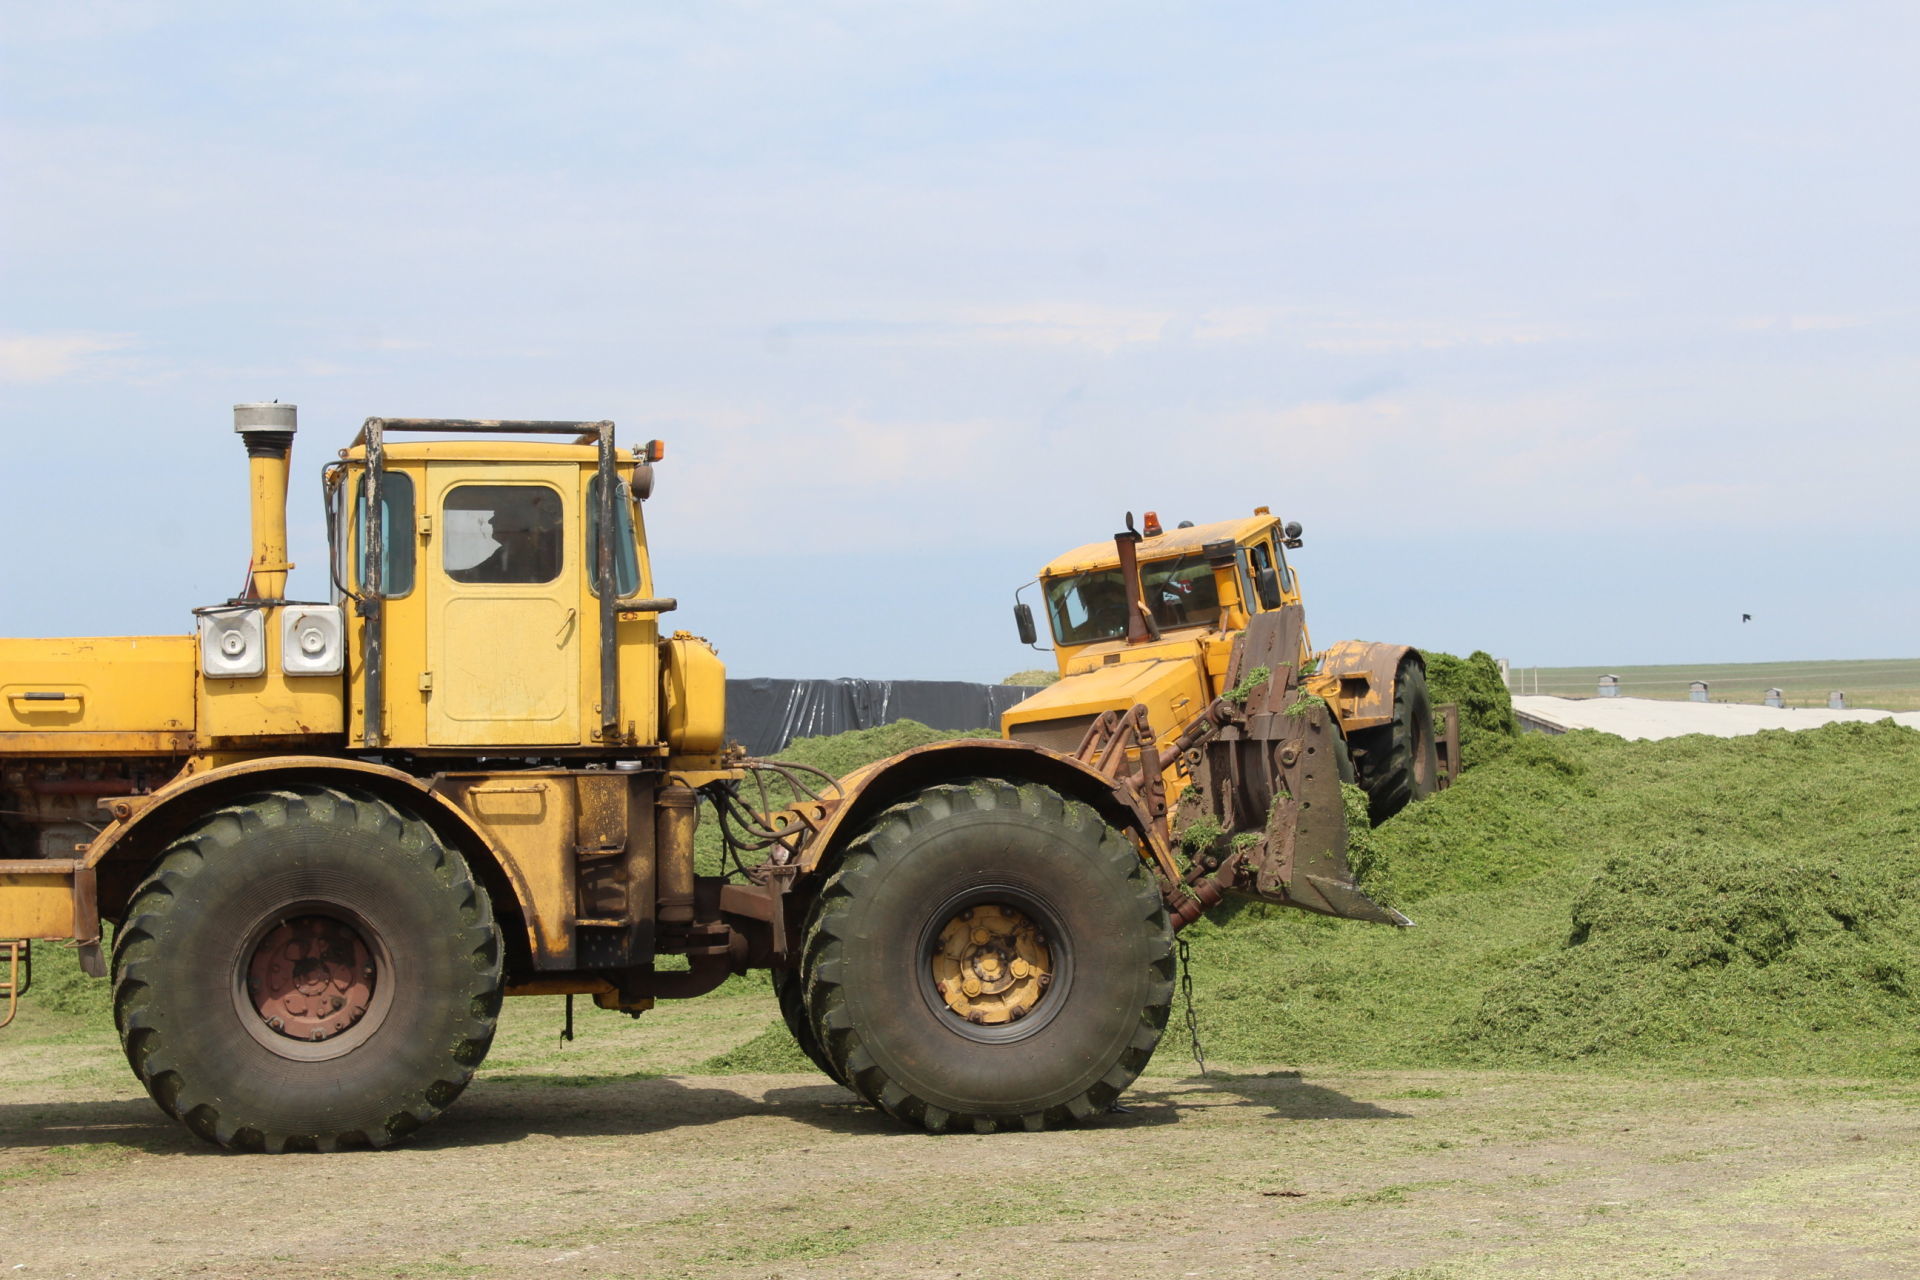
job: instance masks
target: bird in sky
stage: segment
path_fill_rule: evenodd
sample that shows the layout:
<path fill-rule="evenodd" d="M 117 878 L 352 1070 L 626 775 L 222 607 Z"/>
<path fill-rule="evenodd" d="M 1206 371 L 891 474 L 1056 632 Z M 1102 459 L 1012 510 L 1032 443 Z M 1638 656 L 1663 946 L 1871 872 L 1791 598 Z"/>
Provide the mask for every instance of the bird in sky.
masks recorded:
<path fill-rule="evenodd" d="M 1752 615 L 1749 613 L 1742 613 L 1741 618 L 1742 624 L 1752 621 Z"/>

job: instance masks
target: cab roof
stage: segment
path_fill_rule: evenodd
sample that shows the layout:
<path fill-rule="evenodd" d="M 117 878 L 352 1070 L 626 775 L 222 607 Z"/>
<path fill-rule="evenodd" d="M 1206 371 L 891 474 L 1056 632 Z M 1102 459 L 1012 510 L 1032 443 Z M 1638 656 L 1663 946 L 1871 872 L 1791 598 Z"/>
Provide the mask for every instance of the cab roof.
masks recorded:
<path fill-rule="evenodd" d="M 1249 542 L 1279 524 L 1278 518 L 1269 514 L 1258 514 L 1237 519 L 1195 525 L 1185 528 L 1168 528 L 1158 536 L 1144 537 L 1138 545 L 1138 556 L 1143 561 L 1198 554 L 1206 544 L 1220 541 Z M 1040 571 L 1047 577 L 1113 567 L 1119 563 L 1114 541 L 1110 539 L 1084 545 L 1055 558 Z"/>
<path fill-rule="evenodd" d="M 597 449 L 594 445 L 507 440 L 492 438 L 454 438 L 429 440 L 385 441 L 382 452 L 388 463 L 440 460 L 482 462 L 570 462 L 592 466 L 597 464 Z M 365 446 L 355 445 L 340 452 L 340 457 L 351 462 L 365 462 Z M 636 459 L 633 449 L 616 449 L 616 462 L 631 465 Z"/>

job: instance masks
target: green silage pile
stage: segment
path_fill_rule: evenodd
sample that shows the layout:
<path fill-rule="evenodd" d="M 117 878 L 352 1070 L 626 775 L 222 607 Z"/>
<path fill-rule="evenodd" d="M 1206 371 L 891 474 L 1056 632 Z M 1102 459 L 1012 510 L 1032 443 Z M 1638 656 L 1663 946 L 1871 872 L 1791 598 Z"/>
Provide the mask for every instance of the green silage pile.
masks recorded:
<path fill-rule="evenodd" d="M 1603 1065 L 1718 1074 L 1920 1075 L 1920 734 L 1885 721 L 1725 740 L 1697 737 L 1634 744 L 1600 733 L 1518 738 L 1455 786 L 1368 833 L 1369 880 L 1418 923 L 1406 932 L 1287 913 L 1243 913 L 1224 926 L 1204 922 L 1191 931 L 1201 1025 L 1210 1057 L 1250 1063 L 1319 1063 L 1374 1067 Z"/>
<path fill-rule="evenodd" d="M 898 753 L 935 742 L 964 738 L 1000 737 L 997 727 L 959 731 L 937 730 L 913 720 L 902 720 L 870 728 L 815 738 L 796 739 L 774 755 L 775 759 L 809 765 L 838 777 L 865 765 Z"/>
<path fill-rule="evenodd" d="M 1510 694 L 1502 679 L 1496 660 L 1483 651 L 1476 651 L 1465 659 L 1436 650 L 1421 650 L 1425 661 L 1430 701 L 1436 708 L 1452 702 L 1460 707 L 1461 759 L 1469 767 L 1498 753 L 1517 733 Z"/>

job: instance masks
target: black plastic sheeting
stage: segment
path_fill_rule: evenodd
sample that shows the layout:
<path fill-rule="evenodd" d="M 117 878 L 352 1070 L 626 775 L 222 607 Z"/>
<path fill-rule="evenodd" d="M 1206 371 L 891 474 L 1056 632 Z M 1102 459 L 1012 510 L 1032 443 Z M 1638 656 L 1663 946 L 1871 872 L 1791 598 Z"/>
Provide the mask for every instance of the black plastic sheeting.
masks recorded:
<path fill-rule="evenodd" d="M 1033 687 L 938 681 L 843 679 L 808 680 L 758 678 L 727 680 L 727 735 L 755 756 L 771 756 L 796 738 L 823 736 L 910 719 L 943 730 L 984 730 L 997 737 L 1001 713 L 1039 691 Z"/>

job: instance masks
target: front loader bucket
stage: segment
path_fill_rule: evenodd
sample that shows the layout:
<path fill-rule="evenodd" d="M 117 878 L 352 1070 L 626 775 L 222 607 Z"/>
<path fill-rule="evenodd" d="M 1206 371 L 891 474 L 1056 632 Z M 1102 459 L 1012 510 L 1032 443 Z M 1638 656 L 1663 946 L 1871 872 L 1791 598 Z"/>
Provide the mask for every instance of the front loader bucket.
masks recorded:
<path fill-rule="evenodd" d="M 1346 856 L 1347 830 L 1338 764 L 1340 744 L 1326 704 L 1299 687 L 1302 617 L 1297 605 L 1255 616 L 1235 645 L 1228 673 L 1229 685 L 1245 697 L 1243 724 L 1225 728 L 1207 744 L 1195 776 L 1199 802 L 1210 805 L 1226 836 L 1228 864 L 1235 868 L 1231 891 L 1331 916 L 1406 926 L 1412 922 L 1398 912 L 1373 902 L 1357 884 Z"/>
<path fill-rule="evenodd" d="M 1276 771 L 1274 798 L 1261 845 L 1252 851 L 1254 896 L 1324 914 L 1403 926 L 1412 923 L 1398 912 L 1373 902 L 1357 884 L 1346 856 L 1348 834 L 1337 762 L 1337 747 L 1327 707 L 1317 701 L 1295 701 L 1295 711 L 1287 715 L 1296 736 L 1281 741 L 1269 754 Z"/>

